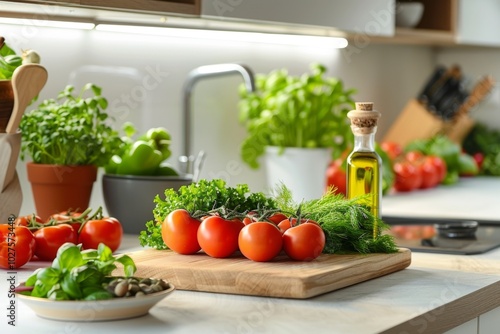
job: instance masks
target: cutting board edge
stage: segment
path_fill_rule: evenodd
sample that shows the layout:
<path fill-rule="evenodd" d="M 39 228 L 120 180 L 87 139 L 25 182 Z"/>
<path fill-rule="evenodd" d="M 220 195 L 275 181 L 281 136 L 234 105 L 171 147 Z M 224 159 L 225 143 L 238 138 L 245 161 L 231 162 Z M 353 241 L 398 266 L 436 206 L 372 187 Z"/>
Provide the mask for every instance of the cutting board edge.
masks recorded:
<path fill-rule="evenodd" d="M 214 272 L 216 276 L 221 275 L 223 276 L 218 285 L 209 284 L 210 279 L 205 276 L 198 280 L 193 278 L 200 274 L 195 267 L 169 268 L 162 273 L 158 272 L 157 267 L 146 267 L 137 262 L 138 272 L 153 277 L 160 277 L 169 280 L 179 290 L 196 291 L 205 292 L 279 298 L 290 299 L 306 299 L 310 298 L 364 282 L 372 279 L 381 277 L 407 268 L 411 263 L 411 251 L 406 248 L 400 248 L 397 253 L 385 254 L 380 253 L 376 254 L 367 254 L 367 258 L 371 258 L 370 269 L 368 272 L 365 264 L 362 263 L 358 265 L 363 267 L 364 272 L 369 274 L 360 279 L 355 281 L 346 281 L 342 280 L 335 282 L 330 282 L 318 288 L 308 288 L 305 283 L 302 277 L 287 277 L 288 281 L 288 286 L 296 287 L 292 293 L 271 289 L 265 290 L 265 293 L 252 289 L 253 284 L 262 279 L 258 277 L 263 273 L 255 272 L 246 272 L 248 284 L 238 285 L 238 275 L 242 272 L 234 272 L 222 269 Z M 397 259 L 396 263 L 382 268 L 382 270 L 377 271 L 372 267 L 376 264 L 373 261 L 381 256 L 386 257 L 385 261 Z M 186 277 L 186 275 L 194 277 L 190 280 L 190 284 L 185 284 L 180 277 Z M 278 284 L 281 278 L 277 276 L 271 278 L 277 282 L 267 282 Z M 312 280 L 317 279 L 317 275 L 313 275 L 308 278 Z M 128 254 L 133 257 L 134 253 L 140 255 L 143 251 Z M 173 254 L 169 250 L 167 254 Z M 319 274 L 325 276 L 325 273 Z M 151 254 L 156 255 L 153 251 Z M 219 259 L 212 259 L 216 261 Z"/>

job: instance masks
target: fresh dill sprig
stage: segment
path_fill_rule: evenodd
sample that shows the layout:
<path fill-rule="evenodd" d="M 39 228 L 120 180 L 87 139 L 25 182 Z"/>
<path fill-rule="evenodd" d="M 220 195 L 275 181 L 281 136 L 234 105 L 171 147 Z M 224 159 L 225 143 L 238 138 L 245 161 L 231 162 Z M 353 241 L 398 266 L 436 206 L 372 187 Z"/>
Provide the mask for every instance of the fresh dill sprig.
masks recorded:
<path fill-rule="evenodd" d="M 331 254 L 336 253 L 391 253 L 397 251 L 397 247 L 392 236 L 381 233 L 386 230 L 390 227 L 380 219 L 372 214 L 368 208 L 360 203 L 359 199 L 346 199 L 341 195 L 334 194 L 332 191 L 328 191 L 321 198 L 302 202 L 298 204 L 293 202 L 291 192 L 284 185 L 280 185 L 276 190 L 275 199 L 278 206 L 283 212 L 291 213 L 300 211 L 302 216 L 315 221 L 319 223 L 325 233 L 326 241 L 325 247 L 323 253 Z M 376 227 L 378 232 L 375 238 L 373 232 Z"/>

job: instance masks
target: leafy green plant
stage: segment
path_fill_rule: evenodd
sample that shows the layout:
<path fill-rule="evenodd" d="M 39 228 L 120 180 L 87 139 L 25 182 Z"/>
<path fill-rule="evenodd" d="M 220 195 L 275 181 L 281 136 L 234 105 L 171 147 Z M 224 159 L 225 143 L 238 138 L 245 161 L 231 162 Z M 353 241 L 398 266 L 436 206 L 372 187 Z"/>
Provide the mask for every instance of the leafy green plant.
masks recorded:
<path fill-rule="evenodd" d="M 246 127 L 248 134 L 241 147 L 241 157 L 249 166 L 255 169 L 259 167 L 258 159 L 264 152 L 266 146 L 277 146 L 283 149 L 287 147 L 318 148 L 332 148 L 332 160 L 338 157 L 353 143 L 353 136 L 346 113 L 354 107 L 354 102 L 350 96 L 356 91 L 352 89 L 345 90 L 342 80 L 324 77 L 327 68 L 318 64 L 311 65 L 312 73 L 300 76 L 292 76 L 284 69 L 274 71 L 266 75 L 256 75 L 256 91 L 250 94 L 244 89 L 240 89 L 240 120 Z"/>
<path fill-rule="evenodd" d="M 25 286 L 34 288 L 29 292 L 23 292 L 34 297 L 48 298 L 54 300 L 96 300 L 113 298 L 112 294 L 104 288 L 103 284 L 107 281 L 109 275 L 117 268 L 117 264 L 123 265 L 125 274 L 128 277 L 132 276 L 136 270 L 135 262 L 127 255 L 113 256 L 111 249 L 102 243 L 95 249 L 81 250 L 81 245 L 75 245 L 71 243 L 66 243 L 58 249 L 57 256 L 50 267 L 42 268 L 35 271 L 26 281 Z"/>
<path fill-rule="evenodd" d="M 181 187 L 176 191 L 172 189 L 166 189 L 164 200 L 158 194 L 154 200 L 156 205 L 153 211 L 155 219 L 146 223 L 146 230 L 140 232 L 139 240 L 142 246 L 149 246 L 158 249 L 165 249 L 166 247 L 161 234 L 161 225 L 169 213 L 177 209 L 184 209 L 192 213 L 199 211 L 208 211 L 223 206 L 229 211 L 236 210 L 240 212 L 247 212 L 258 208 L 265 209 L 276 209 L 276 205 L 273 199 L 265 196 L 262 192 L 251 192 L 247 184 L 240 184 L 233 187 L 227 186 L 225 181 L 221 179 L 207 180 L 202 180 L 196 183 Z"/>
<path fill-rule="evenodd" d="M 83 87 L 79 95 L 74 96 L 74 87 L 69 85 L 58 95 L 57 99 L 49 99 L 44 101 L 35 109 L 23 115 L 20 125 L 22 133 L 22 147 L 21 158 L 24 159 L 27 151 L 35 163 L 66 165 L 95 165 L 99 167 L 104 166 L 108 163 L 112 155 L 124 145 L 118 133 L 108 123 L 109 117 L 105 110 L 108 104 L 107 100 L 101 95 L 101 88 L 89 83 Z M 92 92 L 94 96 L 84 97 L 86 92 Z"/>

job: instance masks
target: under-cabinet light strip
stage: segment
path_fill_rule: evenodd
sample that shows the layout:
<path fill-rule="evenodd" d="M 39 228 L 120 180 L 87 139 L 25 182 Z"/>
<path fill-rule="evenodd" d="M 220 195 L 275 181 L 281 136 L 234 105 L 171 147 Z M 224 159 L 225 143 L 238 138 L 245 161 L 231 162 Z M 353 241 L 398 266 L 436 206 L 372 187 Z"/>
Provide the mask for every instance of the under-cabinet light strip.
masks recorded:
<path fill-rule="evenodd" d="M 96 30 L 102 31 L 165 36 L 183 38 L 192 38 L 208 40 L 236 41 L 241 42 L 260 43 L 284 45 L 294 45 L 310 47 L 335 48 L 346 48 L 348 44 L 347 39 L 340 37 L 302 35 L 283 34 L 250 32 L 229 31 L 196 29 L 172 28 L 139 26 L 108 24 L 97 24 Z"/>
<path fill-rule="evenodd" d="M 0 18 L 0 24 L 7 24 L 20 25 L 42 27 L 49 27 L 69 29 L 75 29 L 90 30 L 94 29 L 95 25 L 94 23 L 86 22 L 75 22 L 63 21 L 41 20 L 43 19 L 37 20 L 22 18 Z"/>

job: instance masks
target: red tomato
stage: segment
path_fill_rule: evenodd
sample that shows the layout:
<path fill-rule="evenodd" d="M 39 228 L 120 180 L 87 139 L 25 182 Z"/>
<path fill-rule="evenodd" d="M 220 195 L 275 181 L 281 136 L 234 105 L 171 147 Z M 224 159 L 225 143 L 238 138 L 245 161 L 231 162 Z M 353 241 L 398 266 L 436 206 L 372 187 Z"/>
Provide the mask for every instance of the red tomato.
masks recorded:
<path fill-rule="evenodd" d="M 100 219 L 90 220 L 84 223 L 81 229 L 77 242 L 82 244 L 83 249 L 97 249 L 99 244 L 103 243 L 110 248 L 113 252 L 117 250 L 121 243 L 123 233 L 123 229 L 121 223 L 116 218 L 110 217 Z"/>
<path fill-rule="evenodd" d="M 68 224 L 57 225 L 44 227 L 36 231 L 34 234 L 36 245 L 35 250 L 35 254 L 40 260 L 51 261 L 55 259 L 60 246 L 67 242 L 77 244 L 78 240 L 77 232 Z"/>
<path fill-rule="evenodd" d="M 395 160 L 397 158 L 402 155 L 403 151 L 402 146 L 395 142 L 391 142 L 387 141 L 385 142 L 381 142 L 380 146 L 384 152 L 385 151 L 391 160 Z"/>
<path fill-rule="evenodd" d="M 346 196 L 346 187 L 347 182 L 346 177 L 346 173 L 342 166 L 343 160 L 338 159 L 332 162 L 331 162 L 329 166 L 326 171 L 327 184 L 327 188 L 335 187 L 334 194 L 342 194 Z"/>
<path fill-rule="evenodd" d="M 62 211 L 64 212 L 57 213 L 50 216 L 47 220 L 47 222 L 54 221 L 61 223 L 69 223 L 74 229 L 77 233 L 79 233 L 82 223 L 83 222 L 77 221 L 72 221 L 72 219 L 76 219 L 81 217 L 82 213 L 80 212 L 74 212 Z"/>
<path fill-rule="evenodd" d="M 418 168 L 410 162 L 402 160 L 403 161 L 396 161 L 393 166 L 393 169 L 395 173 L 395 179 L 394 188 L 396 191 L 403 192 L 411 191 L 419 188 L 422 182 L 422 176 Z"/>
<path fill-rule="evenodd" d="M 285 219 L 287 219 L 287 216 L 285 214 L 281 213 L 275 213 L 269 217 L 268 220 L 276 225 L 277 225 L 282 221 Z"/>
<path fill-rule="evenodd" d="M 425 160 L 433 164 L 436 169 L 437 178 L 438 180 L 438 184 L 442 182 L 445 178 L 447 173 L 447 167 L 446 163 L 443 158 L 442 158 L 438 156 L 430 155 L 426 157 L 425 156 Z"/>
<path fill-rule="evenodd" d="M 242 221 L 244 225 L 248 225 L 254 222 L 252 218 L 250 217 L 244 217 Z"/>
<path fill-rule="evenodd" d="M 323 251 L 325 244 L 325 236 L 323 230 L 319 225 L 312 223 L 302 223 L 288 229 L 283 233 L 283 248 L 285 252 L 291 259 L 299 261 L 310 261 L 318 257 Z"/>
<path fill-rule="evenodd" d="M 243 255 L 249 259 L 258 262 L 262 262 L 269 261 L 278 255 L 282 249 L 283 240 L 281 231 L 275 224 L 268 222 L 255 222 L 242 228 L 239 234 L 238 241 L 239 248 Z"/>
<path fill-rule="evenodd" d="M 422 177 L 422 181 L 419 189 L 426 189 L 431 188 L 437 186 L 440 182 L 440 176 L 441 178 L 440 172 L 431 160 L 424 158 L 421 162 L 419 166 Z"/>
<path fill-rule="evenodd" d="M 285 219 L 281 221 L 278 225 L 278 226 L 283 234 L 287 229 L 288 229 L 296 225 L 297 225 L 297 218 L 293 218 L 289 219 Z M 301 223 L 312 223 L 317 225 L 319 224 L 315 221 L 309 219 L 303 218 L 301 218 Z"/>
<path fill-rule="evenodd" d="M 482 165 L 484 161 L 484 154 L 480 152 L 479 152 L 472 155 L 477 164 L 479 169 L 481 169 Z"/>
<path fill-rule="evenodd" d="M 170 212 L 162 223 L 162 238 L 168 248 L 180 254 L 193 254 L 198 252 L 201 248 L 197 240 L 197 232 L 201 222 L 190 215 L 188 211 L 181 209 Z"/>
<path fill-rule="evenodd" d="M 31 231 L 26 226 L 15 226 L 8 224 L 0 224 L 0 267 L 10 270 L 22 267 L 25 264 L 31 260 L 35 246 L 35 240 Z"/>
<path fill-rule="evenodd" d="M 405 154 L 405 159 L 410 162 L 418 162 L 422 160 L 425 156 L 424 154 L 418 151 L 410 151 Z"/>
<path fill-rule="evenodd" d="M 238 249 L 238 237 L 241 230 L 245 225 L 241 221 L 227 220 L 219 216 L 212 216 L 202 221 L 197 232 L 197 239 L 203 251 L 211 257 L 220 258 L 228 257 Z"/>
<path fill-rule="evenodd" d="M 24 226 L 28 227 L 35 226 L 38 224 L 43 224 L 44 222 L 41 217 L 37 215 L 31 214 L 32 215 L 21 216 L 17 217 L 14 221 L 14 226 Z"/>

